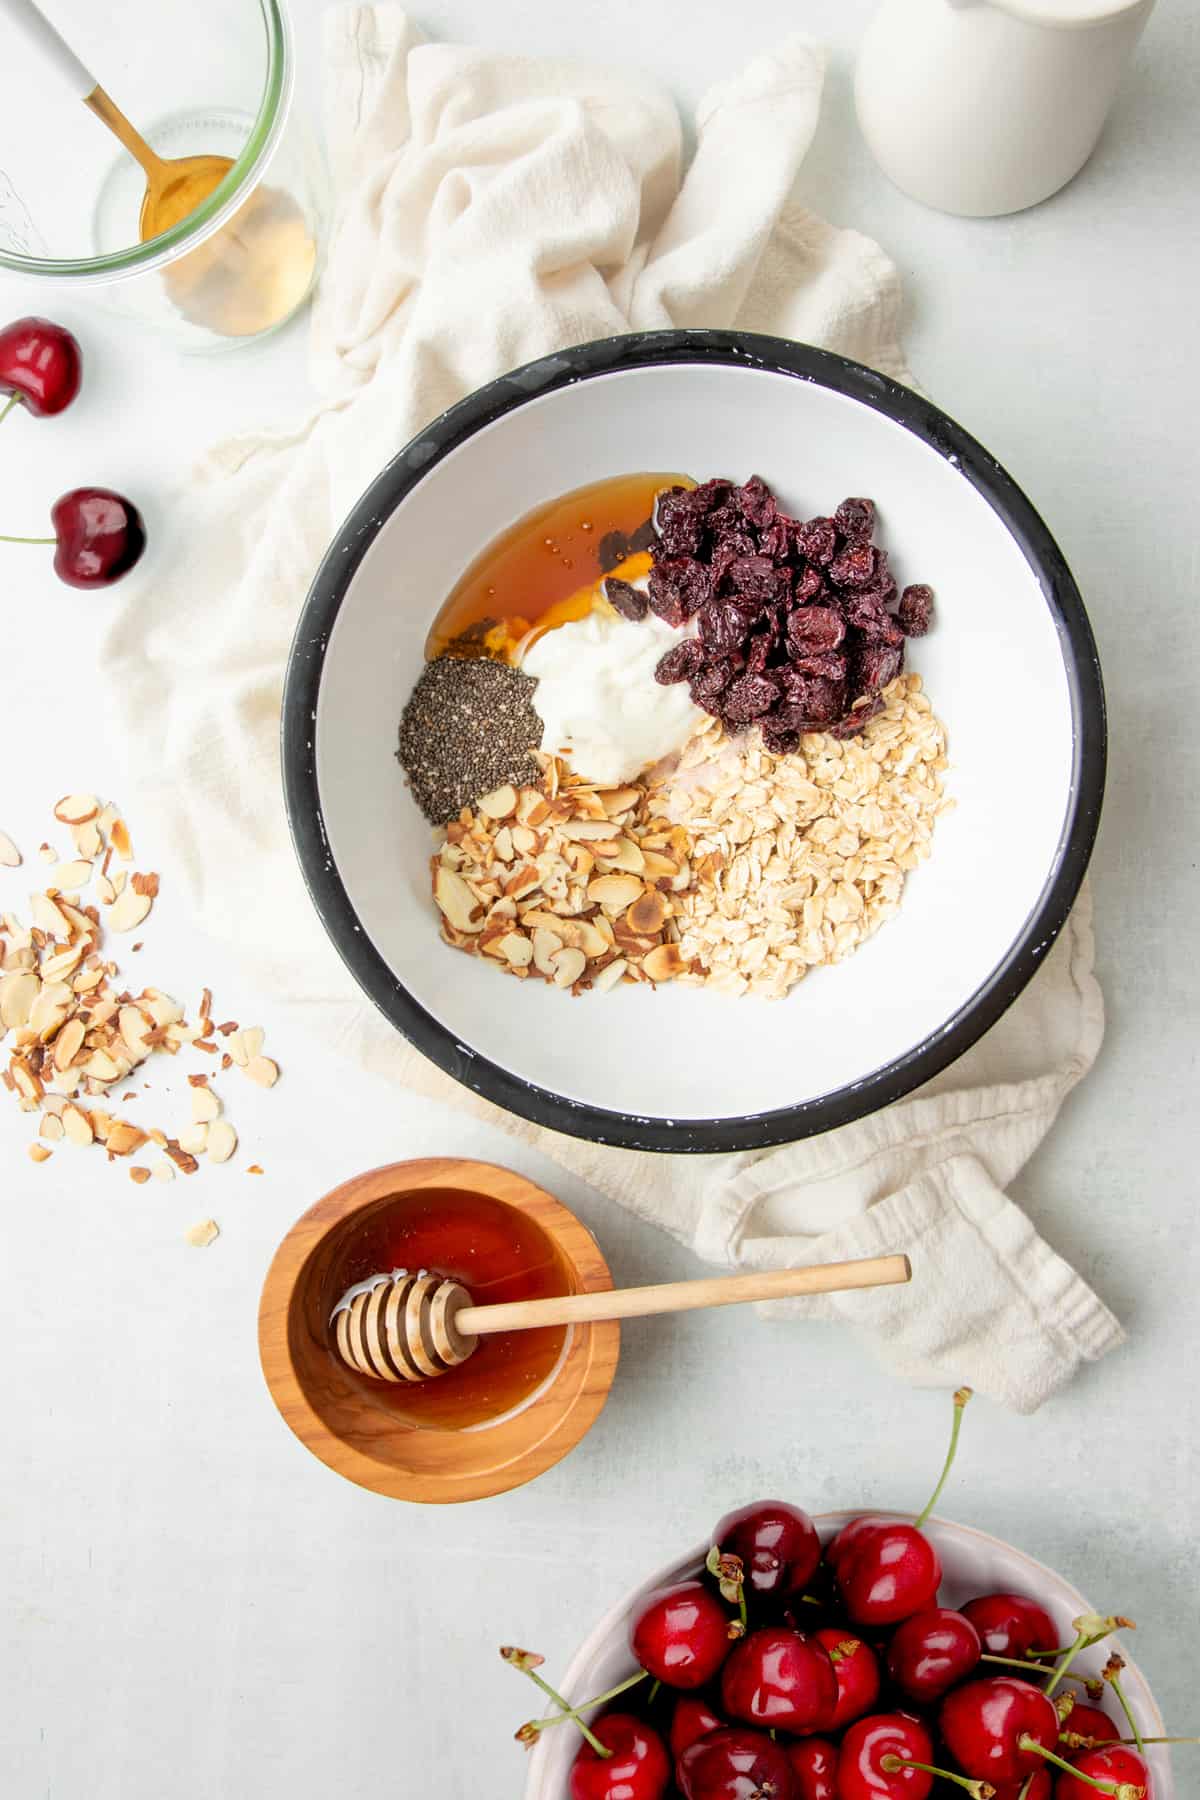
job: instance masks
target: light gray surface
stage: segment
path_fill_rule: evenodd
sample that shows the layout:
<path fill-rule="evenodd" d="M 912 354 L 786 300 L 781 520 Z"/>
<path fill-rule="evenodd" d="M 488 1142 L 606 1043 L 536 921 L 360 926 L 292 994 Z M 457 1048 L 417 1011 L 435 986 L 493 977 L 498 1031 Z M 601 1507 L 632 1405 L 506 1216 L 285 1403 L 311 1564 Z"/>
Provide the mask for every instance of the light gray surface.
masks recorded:
<path fill-rule="evenodd" d="M 341 1176 L 378 1160 L 448 1148 L 510 1160 L 550 1185 L 598 1231 L 621 1282 L 692 1273 L 688 1254 L 496 1135 L 340 1071 L 335 1056 L 271 1030 L 272 1012 L 187 925 L 168 871 L 142 959 L 147 978 L 189 996 L 211 984 L 219 1015 L 262 1022 L 287 1074 L 274 1094 L 238 1093 L 237 1119 L 261 1180 L 232 1165 L 170 1188 L 137 1188 L 97 1156 L 28 1163 L 29 1121 L 0 1105 L 4 1263 L 3 1641 L 0 1783 L 7 1800 L 200 1800 L 238 1795 L 461 1800 L 519 1792 L 524 1766 L 511 1735 L 535 1696 L 494 1654 L 504 1640 L 536 1646 L 560 1670 L 585 1628 L 635 1576 L 702 1535 L 723 1507 L 766 1491 L 820 1506 L 920 1504 L 942 1454 L 942 1401 L 896 1388 L 842 1332 L 762 1324 L 736 1310 L 631 1326 L 611 1403 L 584 1447 L 531 1489 L 461 1511 L 416 1511 L 358 1492 L 308 1458 L 275 1417 L 255 1366 L 255 1298 L 273 1247 L 294 1215 Z M 1004 461 L 1050 520 L 1086 594 L 1105 660 L 1114 736 L 1109 798 L 1094 874 L 1110 1036 L 1101 1060 L 1017 1189 L 1045 1235 L 1080 1267 L 1129 1326 L 1133 1342 L 1031 1421 L 976 1406 L 945 1513 L 996 1532 L 1060 1569 L 1097 1603 L 1139 1618 L 1138 1654 L 1174 1730 L 1195 1730 L 1197 1417 L 1194 1125 L 1198 983 L 1194 921 L 1197 619 L 1194 107 L 1200 20 L 1178 0 L 1159 6 L 1100 152 L 1074 185 L 1045 207 L 1010 220 L 973 223 L 927 214 L 888 187 L 859 144 L 849 106 L 849 54 L 869 0 L 749 0 L 739 8 L 462 0 L 423 12 L 429 31 L 537 52 L 595 53 L 662 74 L 685 100 L 759 44 L 804 25 L 836 46 L 824 115 L 800 188 L 815 209 L 877 236 L 905 274 L 911 359 L 921 381 Z M 81 331 L 91 358 L 78 410 L 54 425 L 10 418 L 1 441 L 6 529 L 37 530 L 47 498 L 81 480 L 102 480 L 143 497 L 154 532 L 170 478 L 214 435 L 294 416 L 302 405 L 302 334 L 222 362 L 184 363 L 128 338 L 91 309 L 8 284 L 0 312 L 54 311 Z M 37 550 L 4 548 L 0 825 L 35 850 L 57 794 L 82 784 L 118 791 L 137 836 L 136 777 L 117 788 L 91 669 L 95 634 L 121 597 L 79 597 L 55 585 Z M 296 0 L 298 34 L 310 74 L 317 60 L 316 0 Z M 224 1235 L 207 1253 L 186 1249 L 182 1229 L 212 1211 Z M 25 870 L 0 881 L 0 907 L 25 903 Z M 1037 729 L 1014 695 L 1013 730 Z"/>

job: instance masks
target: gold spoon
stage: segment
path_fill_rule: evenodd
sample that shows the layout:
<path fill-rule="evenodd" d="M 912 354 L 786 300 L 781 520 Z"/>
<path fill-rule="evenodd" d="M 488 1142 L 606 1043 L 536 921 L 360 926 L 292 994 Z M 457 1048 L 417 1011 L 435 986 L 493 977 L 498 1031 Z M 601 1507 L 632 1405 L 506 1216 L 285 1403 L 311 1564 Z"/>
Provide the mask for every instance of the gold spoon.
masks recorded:
<path fill-rule="evenodd" d="M 85 98 L 85 104 L 120 141 L 142 168 L 147 180 L 139 217 L 139 235 L 142 243 L 160 235 L 196 210 L 212 194 L 234 165 L 231 158 L 211 154 L 165 159 L 158 156 L 98 83 Z"/>
<path fill-rule="evenodd" d="M 483 1306 L 473 1305 L 468 1291 L 457 1282 L 422 1271 L 418 1276 L 399 1270 L 354 1285 L 340 1300 L 330 1321 L 340 1359 L 359 1373 L 389 1382 L 417 1382 L 446 1373 L 471 1356 L 481 1336 L 508 1331 L 644 1316 L 760 1300 L 907 1283 L 912 1275 L 907 1256 L 888 1255 L 849 1262 Z"/>

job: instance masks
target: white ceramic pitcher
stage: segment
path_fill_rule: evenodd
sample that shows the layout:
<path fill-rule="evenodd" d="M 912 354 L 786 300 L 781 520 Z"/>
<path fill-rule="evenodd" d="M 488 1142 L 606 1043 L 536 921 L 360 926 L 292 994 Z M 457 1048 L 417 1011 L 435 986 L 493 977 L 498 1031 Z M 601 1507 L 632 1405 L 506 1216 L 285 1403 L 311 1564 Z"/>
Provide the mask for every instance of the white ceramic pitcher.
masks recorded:
<path fill-rule="evenodd" d="M 1095 147 L 1119 82 L 1155 0 L 885 0 L 863 39 L 856 71 L 856 103 L 861 128 L 878 163 L 896 185 L 924 204 L 959 215 L 988 216 L 1020 210 L 1047 198 L 1078 173 Z"/>

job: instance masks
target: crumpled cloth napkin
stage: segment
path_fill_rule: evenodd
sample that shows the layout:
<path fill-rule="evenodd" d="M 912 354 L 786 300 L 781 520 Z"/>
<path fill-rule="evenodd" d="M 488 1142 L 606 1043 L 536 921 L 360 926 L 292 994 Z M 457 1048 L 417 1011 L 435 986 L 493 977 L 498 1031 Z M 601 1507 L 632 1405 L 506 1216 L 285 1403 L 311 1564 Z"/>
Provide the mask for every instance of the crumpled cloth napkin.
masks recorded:
<path fill-rule="evenodd" d="M 913 1098 L 827 1136 L 763 1154 L 711 1158 L 655 1157 L 577 1142 L 506 1116 L 453 1083 L 392 1032 L 360 997 L 317 924 L 295 868 L 280 797 L 277 731 L 282 672 L 296 617 L 317 561 L 348 509 L 385 461 L 440 410 L 497 374 L 566 345 L 630 329 L 733 325 L 816 342 L 911 382 L 896 338 L 901 299 L 895 271 L 874 242 L 801 211 L 788 196 L 817 124 L 824 56 L 810 41 L 794 37 L 712 89 L 697 110 L 695 151 L 685 169 L 679 115 L 664 93 L 628 73 L 424 42 L 398 7 L 341 8 L 326 18 L 328 126 L 340 213 L 312 323 L 312 367 L 323 405 L 299 431 L 219 445 L 178 503 L 175 541 L 127 601 L 104 655 L 135 783 L 189 883 L 201 924 L 240 949 L 256 975 L 318 1022 L 322 1040 L 422 1091 L 489 1116 L 717 1263 L 764 1268 L 906 1248 L 918 1269 L 912 1287 L 778 1304 L 775 1310 L 854 1323 L 898 1376 L 929 1385 L 966 1383 L 1027 1411 L 1123 1337 L 1115 1318 L 1003 1193 L 1096 1055 L 1104 1027 L 1086 895 L 1028 992 L 981 1044 Z"/>

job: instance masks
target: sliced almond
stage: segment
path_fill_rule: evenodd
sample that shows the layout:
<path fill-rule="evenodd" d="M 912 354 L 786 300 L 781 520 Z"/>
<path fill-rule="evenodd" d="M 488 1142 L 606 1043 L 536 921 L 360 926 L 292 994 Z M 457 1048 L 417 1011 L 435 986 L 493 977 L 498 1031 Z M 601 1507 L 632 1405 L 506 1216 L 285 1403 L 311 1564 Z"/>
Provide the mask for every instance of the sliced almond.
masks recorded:
<path fill-rule="evenodd" d="M 588 884 L 587 895 L 589 900 L 600 905 L 607 912 L 616 913 L 625 911 L 643 892 L 643 883 L 634 876 L 626 874 L 610 874 L 596 878 Z"/>
<path fill-rule="evenodd" d="M 221 1102 L 211 1088 L 205 1086 L 191 1088 L 191 1106 L 193 1122 L 197 1124 L 207 1124 L 217 1119 L 221 1110 Z"/>
<path fill-rule="evenodd" d="M 646 858 L 639 846 L 629 838 L 622 837 L 617 842 L 612 853 L 606 855 L 605 860 L 613 871 L 621 871 L 640 875 L 644 871 Z"/>
<path fill-rule="evenodd" d="M 453 928 L 468 935 L 482 931 L 485 911 L 468 885 L 460 876 L 443 866 L 439 866 L 435 879 L 434 896 L 440 909 Z"/>
<path fill-rule="evenodd" d="M 43 982 L 58 982 L 73 974 L 84 953 L 85 947 L 84 943 L 77 943 L 43 960 L 40 970 Z"/>
<path fill-rule="evenodd" d="M 39 1134 L 41 1138 L 49 1142 L 61 1141 L 64 1136 L 64 1128 L 61 1118 L 51 1113 L 44 1113 L 39 1126 Z"/>
<path fill-rule="evenodd" d="M 141 1060 L 149 1053 L 149 1046 L 146 1041 L 153 1028 L 137 1006 L 127 1005 L 119 1008 L 118 1019 L 118 1027 L 121 1036 L 131 1055 L 136 1059 Z"/>
<path fill-rule="evenodd" d="M 212 1244 L 220 1234 L 218 1224 L 211 1218 L 190 1226 L 185 1233 L 185 1240 L 191 1247 L 206 1247 Z"/>
<path fill-rule="evenodd" d="M 477 803 L 477 810 L 489 818 L 499 821 L 510 817 L 516 810 L 518 797 L 516 789 L 511 785 L 506 784 L 481 797 Z"/>
<path fill-rule="evenodd" d="M 626 812 L 635 805 L 639 798 L 639 790 L 630 786 L 599 792 L 598 797 L 606 814 L 611 818 Z"/>
<path fill-rule="evenodd" d="M 55 1042 L 53 1059 L 55 1067 L 63 1073 L 68 1069 L 83 1043 L 86 1028 L 81 1018 L 75 1016 L 67 1021 L 61 1029 Z"/>
<path fill-rule="evenodd" d="M 95 896 L 101 905 L 111 906 L 116 898 L 116 890 L 112 882 L 107 875 L 100 874 L 95 877 L 94 888 Z"/>
<path fill-rule="evenodd" d="M 148 1182 L 151 1178 L 151 1169 L 141 1165 L 132 1165 L 129 1170 L 130 1179 L 140 1185 Z"/>
<path fill-rule="evenodd" d="M 679 873 L 679 864 L 670 857 L 658 851 L 647 849 L 643 846 L 644 872 L 647 878 L 654 879 L 673 878 Z"/>
<path fill-rule="evenodd" d="M 138 893 L 132 886 L 127 886 L 110 907 L 108 918 L 109 929 L 118 933 L 127 933 L 137 928 L 151 911 L 152 901 L 151 895 Z"/>
<path fill-rule="evenodd" d="M 128 829 L 123 819 L 114 815 L 110 828 L 110 837 L 118 855 L 122 861 L 131 861 L 133 857 L 133 851 Z"/>
<path fill-rule="evenodd" d="M 59 800 L 54 807 L 54 816 L 59 822 L 69 826 L 81 826 L 90 821 L 95 820 L 99 812 L 99 804 L 95 796 L 86 794 L 68 794 Z"/>
<path fill-rule="evenodd" d="M 52 885 L 61 890 L 68 892 L 77 891 L 88 884 L 92 875 L 92 865 L 90 861 L 78 859 L 58 864 L 52 872 L 51 879 Z"/>
<path fill-rule="evenodd" d="M 125 1156 L 140 1148 L 147 1140 L 147 1134 L 137 1127 L 125 1121 L 116 1121 L 105 1137 L 105 1147 L 112 1155 Z"/>
<path fill-rule="evenodd" d="M 237 1135 L 233 1127 L 227 1120 L 221 1119 L 209 1126 L 207 1150 L 209 1161 L 215 1163 L 223 1163 L 231 1158 L 237 1146 Z"/>
<path fill-rule="evenodd" d="M 154 1164 L 151 1171 L 153 1178 L 161 1182 L 169 1182 L 174 1180 L 174 1168 L 170 1161 L 164 1158 Z"/>
<path fill-rule="evenodd" d="M 23 1102 L 23 1110 L 28 1110 L 40 1103 L 44 1095 L 44 1089 L 39 1077 L 34 1074 L 25 1063 L 15 1056 L 10 1065 L 10 1073 Z"/>
<path fill-rule="evenodd" d="M 140 998 L 141 1004 L 157 1026 L 163 1028 L 181 1022 L 184 1016 L 183 1009 L 167 995 L 156 989 L 146 988 Z"/>
<path fill-rule="evenodd" d="M 515 825 L 508 829 L 514 849 L 526 858 L 536 855 L 539 847 L 539 841 L 537 833 L 525 825 Z"/>
<path fill-rule="evenodd" d="M 586 969 L 586 959 L 582 950 L 571 948 L 565 948 L 554 957 L 554 974 L 552 978 L 554 985 L 561 988 L 569 988 L 577 981 Z"/>
<path fill-rule="evenodd" d="M 602 993 L 607 992 L 618 985 L 629 966 L 624 958 L 616 958 L 597 974 L 593 978 L 592 986 L 595 992 Z"/>
<path fill-rule="evenodd" d="M 86 1073 L 94 1079 L 103 1083 L 109 1083 L 119 1078 L 126 1070 L 103 1049 L 97 1049 L 92 1054 L 84 1066 Z"/>
<path fill-rule="evenodd" d="M 554 958 L 564 947 L 564 940 L 555 932 L 540 926 L 533 930 L 532 945 L 532 958 L 534 966 L 547 977 L 551 977 L 555 974 Z"/>
<path fill-rule="evenodd" d="M 30 896 L 31 917 L 33 925 L 57 941 L 68 942 L 72 935 L 70 926 L 67 919 L 47 894 L 35 893 Z"/>
<path fill-rule="evenodd" d="M 21 866 L 23 859 L 19 850 L 13 841 L 6 833 L 0 832 L 0 866 L 7 867 L 17 867 Z"/>
<path fill-rule="evenodd" d="M 605 819 L 600 821 L 584 820 L 572 820 L 561 826 L 562 836 L 572 841 L 604 843 L 614 841 L 613 826 Z"/>
<path fill-rule="evenodd" d="M 27 1027 L 43 1043 L 49 1042 L 62 1026 L 74 1002 L 74 995 L 66 983 L 52 983 L 43 985 L 30 1011 Z"/>
<path fill-rule="evenodd" d="M 575 922 L 576 934 L 574 940 L 575 946 L 581 949 L 589 960 L 606 955 L 611 947 L 610 941 L 591 920 L 581 919 Z"/>
<path fill-rule="evenodd" d="M 647 977 L 654 982 L 667 981 L 680 974 L 688 966 L 678 945 L 671 943 L 658 945 L 644 957 L 641 966 Z"/>
<path fill-rule="evenodd" d="M 42 1163 L 49 1159 L 52 1152 L 42 1144 L 34 1142 L 28 1146 L 28 1156 L 37 1163 Z"/>
<path fill-rule="evenodd" d="M 670 915 L 671 907 L 665 896 L 655 889 L 648 889 L 628 909 L 625 917 L 630 929 L 640 935 L 651 935 L 660 931 Z"/>
<path fill-rule="evenodd" d="M 244 1068 L 249 1060 L 244 1043 L 243 1034 L 238 1030 L 229 1035 L 227 1042 L 228 1052 L 233 1063 L 237 1066 Z"/>
<path fill-rule="evenodd" d="M 269 1088 L 276 1084 L 279 1076 L 278 1065 L 271 1059 L 260 1055 L 250 1059 L 245 1068 L 245 1074 L 258 1085 Z"/>
<path fill-rule="evenodd" d="M 27 1025 L 31 1012 L 40 992 L 40 982 L 37 975 L 28 971 L 16 971 L 0 976 L 0 1025 L 7 1029 L 18 1029 Z"/>
<path fill-rule="evenodd" d="M 261 1053 L 265 1039 L 265 1031 L 261 1026 L 245 1027 L 241 1032 L 241 1042 L 245 1052 L 246 1061 L 250 1061 Z"/>
<path fill-rule="evenodd" d="M 207 1147 L 209 1132 L 209 1124 L 200 1122 L 187 1127 L 180 1131 L 178 1141 L 179 1149 L 190 1155 L 199 1155 L 204 1153 Z"/>
<path fill-rule="evenodd" d="M 500 941 L 500 948 L 503 958 L 511 967 L 522 968 L 529 966 L 533 959 L 533 946 L 531 940 L 520 932 L 510 931 Z"/>
<path fill-rule="evenodd" d="M 103 847 L 103 841 L 94 819 L 71 827 L 71 836 L 78 856 L 86 859 L 90 862 L 101 854 Z"/>
<path fill-rule="evenodd" d="M 62 1121 L 67 1139 L 74 1144 L 82 1146 L 90 1145 L 94 1138 L 91 1118 L 88 1112 L 72 1104 L 64 1106 Z"/>

